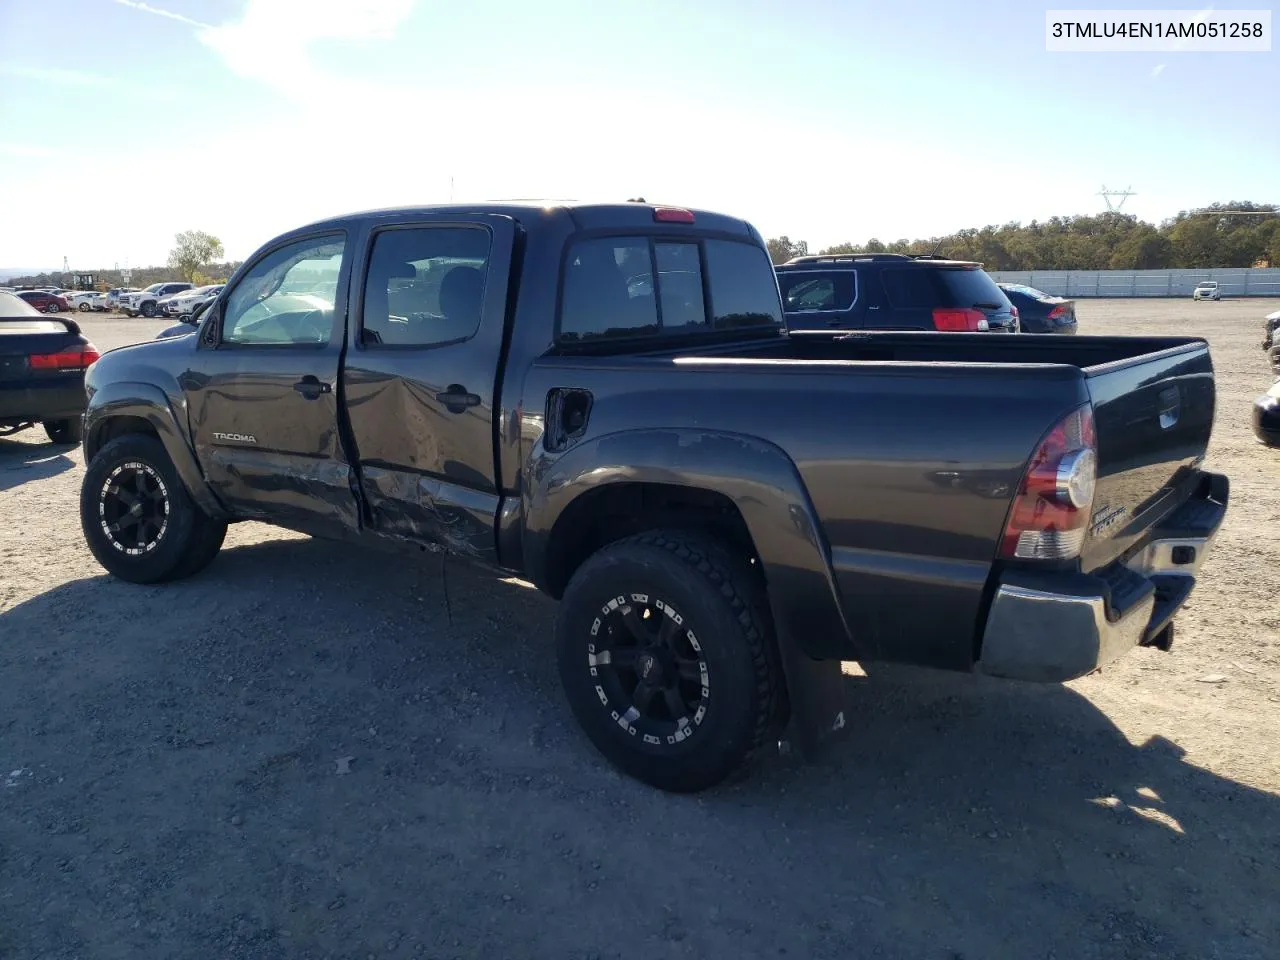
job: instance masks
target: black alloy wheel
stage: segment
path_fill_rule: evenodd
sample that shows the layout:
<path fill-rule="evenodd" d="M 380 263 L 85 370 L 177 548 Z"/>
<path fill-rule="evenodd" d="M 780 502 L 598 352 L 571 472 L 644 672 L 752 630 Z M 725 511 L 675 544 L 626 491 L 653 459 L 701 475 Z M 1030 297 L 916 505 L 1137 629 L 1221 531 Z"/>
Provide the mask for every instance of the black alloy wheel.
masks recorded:
<path fill-rule="evenodd" d="M 108 475 L 99 492 L 98 499 L 99 524 L 108 542 L 117 550 L 129 556 L 140 556 L 150 552 L 158 546 L 168 529 L 170 505 L 168 487 L 155 469 L 145 462 L 134 460 L 118 464 Z"/>

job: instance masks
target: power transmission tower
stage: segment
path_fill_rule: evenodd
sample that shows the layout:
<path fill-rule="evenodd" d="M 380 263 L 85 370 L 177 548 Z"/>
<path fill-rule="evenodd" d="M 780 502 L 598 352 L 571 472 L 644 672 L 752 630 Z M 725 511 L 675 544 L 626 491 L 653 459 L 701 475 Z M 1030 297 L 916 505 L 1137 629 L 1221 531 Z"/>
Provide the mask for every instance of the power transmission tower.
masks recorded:
<path fill-rule="evenodd" d="M 1120 212 L 1127 198 L 1137 194 L 1127 187 L 1123 190 L 1109 190 L 1104 183 L 1098 195 L 1103 197 L 1107 207 L 1108 212 L 1112 212 L 1116 213 Z M 1118 203 L 1113 203 L 1112 198 L 1119 198 Z"/>

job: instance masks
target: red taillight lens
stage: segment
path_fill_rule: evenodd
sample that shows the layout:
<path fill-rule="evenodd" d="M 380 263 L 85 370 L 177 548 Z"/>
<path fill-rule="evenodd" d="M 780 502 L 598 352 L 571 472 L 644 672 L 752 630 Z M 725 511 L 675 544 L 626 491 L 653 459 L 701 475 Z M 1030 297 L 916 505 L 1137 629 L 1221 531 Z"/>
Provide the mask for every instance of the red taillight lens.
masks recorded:
<path fill-rule="evenodd" d="M 1069 559 L 1078 555 L 1083 544 L 1091 511 L 1097 472 L 1096 441 L 1092 408 L 1085 404 L 1060 421 L 1046 436 L 1030 459 L 1011 508 L 1000 551 L 1002 557 L 1012 559 Z"/>
<path fill-rule="evenodd" d="M 695 217 L 692 211 L 683 208 L 663 207 L 657 207 L 654 211 L 654 221 L 659 222 L 682 223 L 691 224 L 695 222 Z"/>
<path fill-rule="evenodd" d="M 1064 316 L 1066 312 L 1065 307 L 1061 305 L 1057 305 L 1048 314 L 1048 319 L 1058 319 Z"/>
<path fill-rule="evenodd" d="M 987 326 L 986 316 L 982 311 L 972 308 L 935 308 L 932 313 L 935 329 L 939 331 L 960 332 L 986 330 Z"/>
<path fill-rule="evenodd" d="M 43 370 L 84 369 L 100 358 L 100 354 L 91 343 L 55 353 L 30 355 L 28 359 L 30 369 Z"/>

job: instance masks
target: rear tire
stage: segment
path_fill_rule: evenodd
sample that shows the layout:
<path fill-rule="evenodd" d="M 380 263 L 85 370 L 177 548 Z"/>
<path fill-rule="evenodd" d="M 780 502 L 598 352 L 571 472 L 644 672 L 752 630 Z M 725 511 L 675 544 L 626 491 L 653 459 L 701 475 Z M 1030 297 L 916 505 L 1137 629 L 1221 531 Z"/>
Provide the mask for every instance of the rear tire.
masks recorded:
<path fill-rule="evenodd" d="M 82 486 L 80 504 L 82 528 L 87 543 L 96 559 L 111 574 L 134 583 L 157 583 L 191 576 L 211 562 L 221 545 L 227 524 L 206 515 L 190 498 L 162 443 L 152 435 L 130 434 L 111 441 L 100 450 L 88 466 Z"/>
<path fill-rule="evenodd" d="M 68 419 L 44 422 L 43 426 L 50 440 L 54 443 L 59 444 L 80 443 L 83 438 L 83 421 L 78 417 Z"/>
<path fill-rule="evenodd" d="M 778 715 L 782 689 L 781 670 L 764 602 L 762 585 L 751 570 L 714 544 L 677 530 L 643 534 L 611 544 L 590 557 L 574 574 L 561 603 L 556 627 L 559 669 L 563 686 L 575 717 L 597 749 L 620 770 L 661 790 L 691 792 L 709 788 L 738 770 L 764 742 Z"/>

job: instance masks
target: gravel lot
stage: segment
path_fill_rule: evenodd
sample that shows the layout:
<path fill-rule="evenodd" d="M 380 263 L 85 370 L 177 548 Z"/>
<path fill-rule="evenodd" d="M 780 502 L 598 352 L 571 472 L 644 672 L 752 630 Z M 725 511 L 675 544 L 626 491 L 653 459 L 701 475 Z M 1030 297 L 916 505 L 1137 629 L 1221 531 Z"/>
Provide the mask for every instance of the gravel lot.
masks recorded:
<path fill-rule="evenodd" d="M 1252 442 L 1248 405 L 1271 382 L 1259 346 L 1261 318 L 1280 301 L 1082 301 L 1083 332 L 1205 334 L 1213 343 L 1220 403 L 1210 465 L 1233 478 L 1230 517 L 1179 628 L 1172 655 L 1140 649 L 1104 672 L 1063 687 L 1038 687 L 903 670 L 850 677 L 849 732 L 818 765 L 771 756 L 747 780 L 694 798 L 666 796 L 612 773 L 578 732 L 558 691 L 550 645 L 552 605 L 535 592 L 463 566 L 318 541 L 250 523 L 233 527 L 221 557 L 197 579 L 153 589 L 108 580 L 82 544 L 76 508 L 82 465 L 79 450 L 48 445 L 38 429 L 0 443 L 0 958 L 554 957 L 1265 958 L 1280 956 L 1280 539 L 1280 454 Z M 77 318 L 102 348 L 150 337 L 164 322 Z"/>

